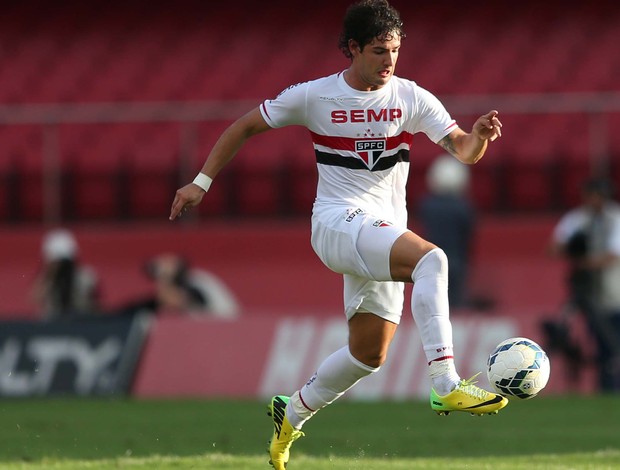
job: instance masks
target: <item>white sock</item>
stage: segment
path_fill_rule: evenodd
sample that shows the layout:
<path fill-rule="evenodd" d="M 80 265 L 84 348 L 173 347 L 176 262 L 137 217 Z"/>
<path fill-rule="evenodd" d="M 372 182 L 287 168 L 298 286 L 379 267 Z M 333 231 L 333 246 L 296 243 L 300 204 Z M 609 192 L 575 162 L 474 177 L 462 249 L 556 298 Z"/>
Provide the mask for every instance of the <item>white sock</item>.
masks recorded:
<path fill-rule="evenodd" d="M 448 393 L 456 386 L 460 379 L 455 369 L 452 336 L 452 328 L 449 317 L 448 286 L 448 261 L 444 251 L 436 247 L 421 258 L 412 274 L 412 279 L 414 283 L 411 300 L 411 306 L 415 322 L 420 333 L 423 346 L 430 368 L 429 372 L 436 392 L 441 395 Z"/>
<path fill-rule="evenodd" d="M 439 396 L 443 396 L 451 392 L 459 382 L 460 378 L 456 370 L 453 359 L 445 359 L 438 361 L 432 361 L 429 366 L 429 373 L 432 383 L 433 388 Z"/>
<path fill-rule="evenodd" d="M 303 387 L 292 395 L 286 410 L 286 415 L 293 428 L 300 429 L 305 422 L 319 410 L 333 402 L 341 396 L 362 378 L 375 372 L 380 368 L 373 368 L 364 364 L 353 357 L 347 345 L 327 357 L 319 367 L 317 371 Z"/>

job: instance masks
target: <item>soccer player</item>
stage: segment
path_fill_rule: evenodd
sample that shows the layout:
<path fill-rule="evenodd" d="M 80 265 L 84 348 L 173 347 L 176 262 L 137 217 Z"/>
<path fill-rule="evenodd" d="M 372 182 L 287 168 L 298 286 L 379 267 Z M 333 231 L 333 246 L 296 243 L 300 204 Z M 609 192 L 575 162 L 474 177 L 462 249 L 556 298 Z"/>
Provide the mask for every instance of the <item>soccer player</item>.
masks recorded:
<path fill-rule="evenodd" d="M 252 135 L 291 124 L 305 126 L 311 134 L 319 175 L 317 194 L 312 213 L 312 247 L 327 267 L 344 275 L 344 304 L 349 330 L 349 343 L 326 358 L 312 377 L 290 397 L 278 396 L 272 398 L 269 409 L 274 425 L 270 448 L 270 462 L 276 470 L 283 470 L 289 458 L 291 444 L 302 435 L 301 426 L 318 411 L 333 402 L 364 377 L 377 371 L 386 359 L 388 348 L 401 318 L 404 299 L 404 282 L 414 283 L 411 305 L 428 363 L 432 385 L 430 405 L 439 415 L 461 410 L 476 414 L 495 414 L 508 403 L 505 398 L 477 387 L 472 380 L 462 380 L 455 369 L 448 299 L 448 259 L 441 249 L 408 230 L 405 190 L 413 134 L 422 132 L 463 163 L 472 164 L 481 159 L 489 143 L 502 134 L 497 111 L 491 111 L 476 120 L 470 133 L 462 131 L 435 96 L 412 81 L 395 76 L 394 72 L 404 34 L 399 13 L 385 0 L 365 0 L 349 6 L 344 19 L 340 48 L 351 63 L 347 69 L 333 75 L 289 87 L 273 100 L 267 100 L 229 126 L 216 142 L 197 177 L 176 192 L 170 215 L 171 220 L 200 203 L 215 177 Z"/>

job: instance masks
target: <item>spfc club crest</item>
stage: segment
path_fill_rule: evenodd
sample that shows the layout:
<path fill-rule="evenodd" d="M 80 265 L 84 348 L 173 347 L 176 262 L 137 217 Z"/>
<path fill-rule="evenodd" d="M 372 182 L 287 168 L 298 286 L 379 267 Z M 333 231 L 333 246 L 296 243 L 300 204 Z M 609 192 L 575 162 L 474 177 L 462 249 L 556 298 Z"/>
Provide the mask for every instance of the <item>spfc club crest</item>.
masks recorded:
<path fill-rule="evenodd" d="M 365 139 L 355 141 L 355 151 L 364 162 L 369 169 L 372 169 L 381 157 L 381 156 L 386 149 L 386 139 Z"/>

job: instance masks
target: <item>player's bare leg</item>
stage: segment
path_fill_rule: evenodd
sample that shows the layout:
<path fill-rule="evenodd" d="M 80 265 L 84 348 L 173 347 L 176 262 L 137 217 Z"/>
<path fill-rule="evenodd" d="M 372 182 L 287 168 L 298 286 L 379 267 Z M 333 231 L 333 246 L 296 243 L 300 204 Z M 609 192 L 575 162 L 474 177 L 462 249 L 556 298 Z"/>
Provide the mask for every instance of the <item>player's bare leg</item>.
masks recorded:
<path fill-rule="evenodd" d="M 349 322 L 349 348 L 352 355 L 358 360 L 369 367 L 378 368 L 385 362 L 389 346 L 396 331 L 398 325 L 373 314 L 368 312 L 358 312 L 353 316 Z"/>

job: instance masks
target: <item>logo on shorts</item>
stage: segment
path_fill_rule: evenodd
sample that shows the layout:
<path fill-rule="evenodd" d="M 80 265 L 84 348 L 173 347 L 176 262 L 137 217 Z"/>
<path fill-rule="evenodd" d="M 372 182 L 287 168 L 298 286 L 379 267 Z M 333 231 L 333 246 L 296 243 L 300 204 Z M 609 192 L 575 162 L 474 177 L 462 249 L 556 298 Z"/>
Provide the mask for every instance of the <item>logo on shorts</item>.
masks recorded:
<path fill-rule="evenodd" d="M 355 151 L 364 162 L 369 169 L 372 169 L 380 158 L 382 154 L 386 149 L 386 139 L 366 139 L 364 140 L 359 140 L 355 141 Z"/>
<path fill-rule="evenodd" d="M 356 210 L 350 209 L 348 210 L 348 214 L 345 220 L 345 222 L 349 223 L 359 214 L 363 212 L 364 211 L 360 208 L 354 209 Z"/>
<path fill-rule="evenodd" d="M 393 224 L 390 222 L 385 220 L 379 219 L 373 223 L 374 228 L 375 227 L 383 227 L 390 226 Z"/>

